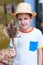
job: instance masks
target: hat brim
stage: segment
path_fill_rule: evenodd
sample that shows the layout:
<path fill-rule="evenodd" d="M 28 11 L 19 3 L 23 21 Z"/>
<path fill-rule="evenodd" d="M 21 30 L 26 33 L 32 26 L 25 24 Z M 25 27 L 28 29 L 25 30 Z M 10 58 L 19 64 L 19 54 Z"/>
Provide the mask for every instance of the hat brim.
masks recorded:
<path fill-rule="evenodd" d="M 31 14 L 33 19 L 37 14 L 35 13 L 37 12 L 30 12 L 32 13 L 28 13 L 26 14 Z M 17 14 L 22 14 L 26 12 L 19 13 L 21 12 L 17 13 L 11 13 L 12 16 L 16 17 Z"/>

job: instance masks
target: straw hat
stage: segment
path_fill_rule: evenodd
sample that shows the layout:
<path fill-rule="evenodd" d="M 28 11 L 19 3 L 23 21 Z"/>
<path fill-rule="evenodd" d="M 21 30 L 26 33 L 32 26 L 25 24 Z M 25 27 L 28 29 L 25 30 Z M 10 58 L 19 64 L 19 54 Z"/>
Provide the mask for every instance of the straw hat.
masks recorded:
<path fill-rule="evenodd" d="M 32 17 L 35 17 L 36 16 L 36 12 L 32 12 L 32 9 L 30 4 L 28 3 L 19 3 L 16 9 L 15 13 L 12 13 L 13 16 L 17 16 L 15 15 L 22 13 L 27 13 L 32 15 Z"/>

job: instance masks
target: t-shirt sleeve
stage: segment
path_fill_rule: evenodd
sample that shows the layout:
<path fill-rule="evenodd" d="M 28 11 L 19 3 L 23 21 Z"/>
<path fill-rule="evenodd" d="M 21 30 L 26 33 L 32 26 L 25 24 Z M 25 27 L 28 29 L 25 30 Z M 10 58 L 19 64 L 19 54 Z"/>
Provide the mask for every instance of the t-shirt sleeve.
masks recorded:
<path fill-rule="evenodd" d="M 10 41 L 9 47 L 12 48 L 13 44 L 12 46 L 12 38 Z"/>
<path fill-rule="evenodd" d="M 17 46 L 18 40 L 18 38 L 14 38 L 14 47 Z M 13 47 L 12 40 L 11 38 L 9 46 L 11 49 Z"/>
<path fill-rule="evenodd" d="M 43 37 L 41 32 L 40 32 L 38 40 L 39 44 L 39 48 L 43 48 Z"/>

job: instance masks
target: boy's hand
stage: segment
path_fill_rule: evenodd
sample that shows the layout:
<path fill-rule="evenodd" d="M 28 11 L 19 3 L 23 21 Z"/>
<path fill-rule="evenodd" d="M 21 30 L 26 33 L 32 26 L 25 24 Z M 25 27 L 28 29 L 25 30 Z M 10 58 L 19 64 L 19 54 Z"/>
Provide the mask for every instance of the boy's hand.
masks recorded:
<path fill-rule="evenodd" d="M 14 57 L 16 55 L 16 51 L 13 47 L 9 52 L 10 52 L 11 57 Z"/>

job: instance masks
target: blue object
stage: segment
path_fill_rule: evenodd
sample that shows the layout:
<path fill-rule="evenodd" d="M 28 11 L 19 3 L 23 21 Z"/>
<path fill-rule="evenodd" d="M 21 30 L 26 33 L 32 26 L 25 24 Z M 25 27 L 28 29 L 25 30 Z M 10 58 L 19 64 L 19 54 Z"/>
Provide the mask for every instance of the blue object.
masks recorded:
<path fill-rule="evenodd" d="M 38 49 L 38 42 L 30 41 L 30 45 L 29 49 L 30 51 L 34 51 Z"/>

